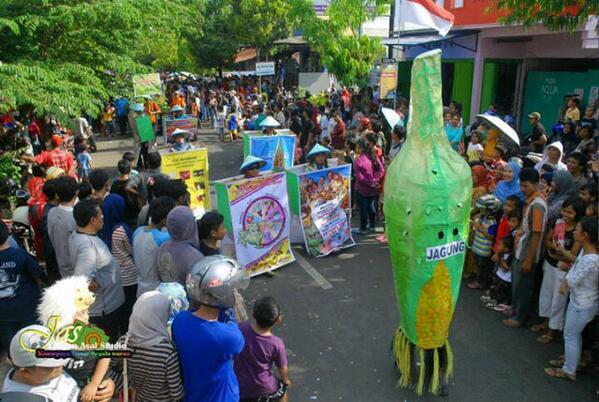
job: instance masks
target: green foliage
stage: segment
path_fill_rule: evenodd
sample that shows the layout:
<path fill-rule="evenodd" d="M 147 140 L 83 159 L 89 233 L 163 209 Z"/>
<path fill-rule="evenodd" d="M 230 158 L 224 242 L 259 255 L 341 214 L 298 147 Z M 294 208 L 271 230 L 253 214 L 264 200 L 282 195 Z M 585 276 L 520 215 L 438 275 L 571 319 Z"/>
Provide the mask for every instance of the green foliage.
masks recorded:
<path fill-rule="evenodd" d="M 541 24 L 547 29 L 552 31 L 565 30 L 572 32 L 582 23 L 586 21 L 588 16 L 599 14 L 599 2 L 596 0 L 495 0 L 495 7 L 500 14 L 506 14 L 499 20 L 505 24 L 522 24 L 526 27 L 530 27 L 534 25 Z"/>
<path fill-rule="evenodd" d="M 23 154 L 25 149 L 19 149 L 19 150 L 7 152 L 3 152 L 0 156 L 0 177 L 7 178 L 11 179 L 18 183 L 22 182 L 21 181 L 21 170 L 19 164 L 19 157 Z"/>
<path fill-rule="evenodd" d="M 296 19 L 302 28 L 304 37 L 313 49 L 320 55 L 321 61 L 335 77 L 346 85 L 360 85 L 365 83 L 368 78 L 368 74 L 381 52 L 382 47 L 379 38 L 371 38 L 360 34 L 361 26 L 369 20 L 381 14 L 390 4 L 390 0 L 332 0 L 326 14 L 328 18 L 324 19 L 316 16 L 312 8 L 312 2 L 308 0 L 292 0 L 292 17 Z"/>
<path fill-rule="evenodd" d="M 35 106 L 35 114 L 54 113 L 61 117 L 78 115 L 80 108 L 84 108 L 94 115 L 100 111 L 101 102 L 111 96 L 131 92 L 131 74 L 151 71 L 156 68 L 176 67 L 179 52 L 176 46 L 186 26 L 184 22 L 190 17 L 201 23 L 198 0 L 0 0 L 0 56 L 3 63 L 0 67 L 0 112 L 26 105 Z"/>
<path fill-rule="evenodd" d="M 321 93 L 313 95 L 309 98 L 309 100 L 313 105 L 320 106 L 325 106 L 329 100 L 329 95 L 325 92 L 321 92 Z"/>
<path fill-rule="evenodd" d="M 185 34 L 189 48 L 189 52 L 195 58 L 196 62 L 200 67 L 207 68 L 221 68 L 226 67 L 231 64 L 240 47 L 240 39 L 238 34 L 231 23 L 235 18 L 233 12 L 233 6 L 237 0 L 207 0 L 204 10 L 204 14 L 205 22 L 202 28 L 202 32 L 192 28 Z"/>
<path fill-rule="evenodd" d="M 188 40 L 190 51 L 196 59 L 198 65 L 207 69 L 220 69 L 231 66 L 238 51 L 245 46 L 257 47 L 259 58 L 263 59 L 273 48 L 273 42 L 289 36 L 293 25 L 290 19 L 291 4 L 286 0 L 207 0 L 204 9 L 205 22 L 200 33 L 191 28 L 185 35 Z"/>
<path fill-rule="evenodd" d="M 266 51 L 273 46 L 274 41 L 288 37 L 290 35 L 293 22 L 290 18 L 291 14 L 291 2 L 288 0 L 238 0 L 233 2 L 233 11 L 236 18 L 230 22 L 233 26 L 239 37 L 241 43 L 254 46 L 260 51 Z"/>

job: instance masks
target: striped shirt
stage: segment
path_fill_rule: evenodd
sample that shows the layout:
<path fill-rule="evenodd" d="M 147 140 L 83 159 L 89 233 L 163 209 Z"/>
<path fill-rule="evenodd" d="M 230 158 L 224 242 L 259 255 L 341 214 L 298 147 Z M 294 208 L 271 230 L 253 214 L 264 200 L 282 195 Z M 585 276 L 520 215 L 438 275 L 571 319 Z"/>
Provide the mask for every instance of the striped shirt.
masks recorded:
<path fill-rule="evenodd" d="M 495 219 L 491 217 L 485 216 L 481 220 L 479 229 L 476 230 L 474 239 L 472 247 L 472 251 L 476 254 L 482 257 L 488 257 L 492 255 L 492 249 L 494 241 L 495 236 L 497 231 L 497 224 Z M 483 233 L 482 226 L 488 226 L 487 230 L 486 228 L 487 233 Z M 486 237 L 485 234 L 491 235 L 494 237 L 490 238 Z"/>
<path fill-rule="evenodd" d="M 152 346 L 151 349 L 141 348 L 137 348 L 130 340 L 127 348 L 132 350 L 132 357 L 127 360 L 127 365 L 130 384 L 136 388 L 136 402 L 172 402 L 182 400 L 184 392 L 178 354 L 172 342 L 165 342 Z"/>
<path fill-rule="evenodd" d="M 133 259 L 133 248 L 130 240 L 122 226 L 118 226 L 112 233 L 112 253 L 114 257 L 121 269 L 122 281 L 123 286 L 129 286 L 137 284 L 137 272 L 134 260 Z"/>

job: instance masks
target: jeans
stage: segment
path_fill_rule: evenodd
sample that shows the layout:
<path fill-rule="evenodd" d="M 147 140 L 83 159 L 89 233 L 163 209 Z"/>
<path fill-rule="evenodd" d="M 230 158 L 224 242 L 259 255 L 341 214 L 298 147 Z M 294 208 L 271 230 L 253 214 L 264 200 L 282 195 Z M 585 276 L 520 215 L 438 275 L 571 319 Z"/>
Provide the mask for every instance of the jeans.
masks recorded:
<path fill-rule="evenodd" d="M 365 231 L 367 227 L 368 222 L 370 222 L 370 228 L 375 229 L 376 207 L 378 200 L 378 195 L 372 196 L 365 196 L 356 191 L 356 197 L 359 209 L 360 219 L 360 230 Z"/>
<path fill-rule="evenodd" d="M 566 320 L 564 330 L 565 354 L 565 362 L 562 369 L 569 374 L 575 375 L 578 364 L 580 360 L 582 348 L 582 332 L 585 327 L 594 317 L 598 311 L 598 306 L 596 305 L 589 308 L 580 308 L 573 303 L 572 299 L 570 299 L 566 315 Z"/>
<path fill-rule="evenodd" d="M 536 263 L 533 263 L 531 269 L 528 273 L 524 273 L 520 270 L 523 261 L 515 260 L 512 266 L 512 298 L 516 313 L 514 319 L 520 323 L 523 324 L 530 318 L 531 314 L 535 280 L 534 279 L 535 275 L 534 270 Z"/>
<path fill-rule="evenodd" d="M 493 265 L 492 261 L 490 257 L 484 257 L 479 255 L 475 253 L 475 258 L 477 269 L 477 278 L 476 280 L 483 289 L 487 289 L 489 286 L 493 269 Z"/>

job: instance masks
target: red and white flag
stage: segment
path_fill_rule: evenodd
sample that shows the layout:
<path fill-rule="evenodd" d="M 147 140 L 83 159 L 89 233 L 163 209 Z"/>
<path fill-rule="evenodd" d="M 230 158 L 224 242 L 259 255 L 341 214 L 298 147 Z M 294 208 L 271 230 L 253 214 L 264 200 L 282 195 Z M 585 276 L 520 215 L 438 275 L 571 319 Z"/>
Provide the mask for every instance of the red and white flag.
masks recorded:
<path fill-rule="evenodd" d="M 440 35 L 445 36 L 454 24 L 454 15 L 435 3 L 433 0 L 400 0 L 396 2 L 396 11 L 395 15 L 396 29 L 400 31 L 404 31 L 424 29 L 433 29 L 438 31 Z"/>

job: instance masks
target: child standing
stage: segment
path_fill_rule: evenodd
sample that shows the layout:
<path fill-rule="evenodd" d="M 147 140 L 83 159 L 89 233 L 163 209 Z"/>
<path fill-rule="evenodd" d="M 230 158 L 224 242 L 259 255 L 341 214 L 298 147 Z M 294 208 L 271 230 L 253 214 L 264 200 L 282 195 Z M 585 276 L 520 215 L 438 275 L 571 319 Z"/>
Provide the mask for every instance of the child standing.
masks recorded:
<path fill-rule="evenodd" d="M 218 110 L 218 112 L 214 121 L 215 123 L 215 127 L 217 130 L 219 138 L 221 142 L 225 142 L 224 141 L 225 123 L 226 117 L 224 110 L 222 106 L 220 106 Z"/>
<path fill-rule="evenodd" d="M 496 265 L 496 271 L 490 288 L 486 295 L 481 296 L 481 301 L 485 302 L 487 308 L 491 308 L 497 311 L 503 311 L 508 308 L 511 303 L 511 265 L 513 257 L 512 251 L 514 242 L 513 236 L 509 235 L 502 238 L 498 248 L 499 259 Z M 502 306 L 498 308 L 495 307 Z"/>
<path fill-rule="evenodd" d="M 467 148 L 467 156 L 469 162 L 476 161 L 480 161 L 480 156 L 484 149 L 480 142 L 481 140 L 480 134 L 476 131 L 474 131 L 471 136 L 470 141 Z"/>
<path fill-rule="evenodd" d="M 475 232 L 472 250 L 475 256 L 477 271 L 477 276 L 475 281 L 467 285 L 472 289 L 487 289 L 491 278 L 493 264 L 491 259 L 495 237 L 497 233 L 497 226 L 496 215 L 500 207 L 500 203 L 497 197 L 491 194 L 487 194 L 479 198 L 475 206 L 481 209 L 481 215 L 474 224 L 473 228 Z"/>
<path fill-rule="evenodd" d="M 89 175 L 92 169 L 92 160 L 91 156 L 89 152 L 89 146 L 84 143 L 80 144 L 79 152 L 76 157 L 77 157 L 78 175 L 82 181 L 89 181 Z"/>
<path fill-rule="evenodd" d="M 217 212 L 208 212 L 203 215 L 201 219 L 197 221 L 198 231 L 200 243 L 199 249 L 204 256 L 218 255 L 222 253 L 218 247 L 218 242 L 223 240 L 227 233 L 224 223 L 224 216 Z"/>
<path fill-rule="evenodd" d="M 232 109 L 230 113 L 228 115 L 226 120 L 227 128 L 231 141 L 234 141 L 236 138 L 238 130 L 238 121 L 237 114 L 236 110 Z"/>
<path fill-rule="evenodd" d="M 510 235 L 512 230 L 510 227 L 509 220 L 511 214 L 516 211 L 520 212 L 521 204 L 520 199 L 517 195 L 512 195 L 507 198 L 503 204 L 502 208 L 503 214 L 499 222 L 497 230 L 497 234 L 493 248 L 494 254 L 492 258 L 494 263 L 498 263 L 498 252 L 502 238 L 506 236 Z"/>
<path fill-rule="evenodd" d="M 241 402 L 256 402 L 264 400 L 287 402 L 287 389 L 291 384 L 288 373 L 286 350 L 283 340 L 272 333 L 273 325 L 282 323 L 282 316 L 279 306 L 272 297 L 265 297 L 256 301 L 253 310 L 253 314 L 256 324 L 245 322 L 240 323 L 239 327 L 245 339 L 245 345 L 243 350 L 235 359 L 234 367 L 239 382 Z M 275 377 L 271 372 L 273 364 L 277 366 L 280 378 Z"/>

